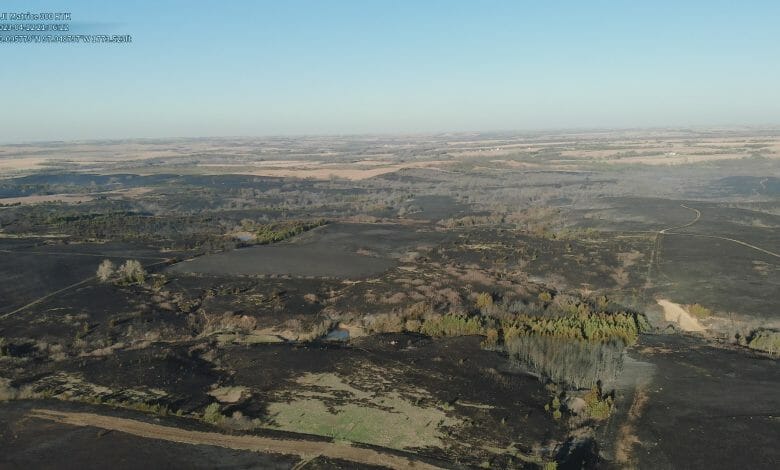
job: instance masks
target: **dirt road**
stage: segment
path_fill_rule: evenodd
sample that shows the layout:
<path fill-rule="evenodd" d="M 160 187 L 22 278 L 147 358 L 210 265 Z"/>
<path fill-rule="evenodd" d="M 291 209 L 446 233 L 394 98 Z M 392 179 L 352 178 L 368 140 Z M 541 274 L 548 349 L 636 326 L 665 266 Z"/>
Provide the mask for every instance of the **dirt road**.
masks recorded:
<path fill-rule="evenodd" d="M 650 262 L 648 268 L 646 288 L 652 285 L 652 277 L 653 267 L 661 275 L 668 278 L 660 269 L 662 238 L 665 235 L 684 236 L 715 239 L 727 241 L 746 247 L 780 259 L 780 254 L 754 245 L 741 240 L 715 235 L 676 232 L 676 230 L 689 227 L 698 222 L 701 218 L 701 212 L 694 208 L 681 204 L 680 206 L 696 213 L 695 218 L 689 222 L 682 225 L 667 228 L 657 231 L 650 257 Z"/>
<path fill-rule="evenodd" d="M 701 213 L 699 210 L 680 204 L 680 206 L 694 212 L 696 215 L 694 219 L 684 224 L 663 229 L 657 231 L 655 237 L 652 250 L 650 256 L 650 260 L 646 277 L 647 281 L 646 282 L 645 289 L 653 285 L 652 278 L 653 268 L 655 267 L 659 275 L 662 275 L 668 279 L 668 276 L 664 275 L 660 268 L 662 241 L 663 235 L 671 233 L 670 231 L 685 228 L 693 225 L 699 221 L 701 217 Z"/>
<path fill-rule="evenodd" d="M 423 462 L 397 455 L 372 449 L 353 447 L 347 444 L 287 439 L 276 439 L 252 435 L 229 435 L 213 432 L 195 431 L 160 425 L 129 419 L 90 413 L 69 412 L 41 409 L 34 409 L 30 412 L 29 417 L 77 426 L 87 426 L 125 433 L 141 437 L 194 445 L 208 445 L 255 452 L 295 455 L 307 460 L 320 456 L 336 459 L 341 459 L 368 465 L 382 466 L 397 469 L 437 469 L 442 468 Z"/>
<path fill-rule="evenodd" d="M 716 239 L 728 241 L 750 248 L 771 256 L 778 258 L 780 258 L 780 254 L 748 243 L 737 239 L 730 238 L 712 235 L 697 234 L 679 233 L 672 233 L 668 235 L 676 235 L 706 238 Z"/>
<path fill-rule="evenodd" d="M 700 220 L 701 216 L 701 212 L 698 210 L 687 206 L 680 203 L 680 207 L 693 211 L 696 215 L 693 220 L 685 224 L 660 230 L 658 233 L 660 234 L 664 234 L 672 230 L 682 229 L 690 226 L 694 224 Z"/>

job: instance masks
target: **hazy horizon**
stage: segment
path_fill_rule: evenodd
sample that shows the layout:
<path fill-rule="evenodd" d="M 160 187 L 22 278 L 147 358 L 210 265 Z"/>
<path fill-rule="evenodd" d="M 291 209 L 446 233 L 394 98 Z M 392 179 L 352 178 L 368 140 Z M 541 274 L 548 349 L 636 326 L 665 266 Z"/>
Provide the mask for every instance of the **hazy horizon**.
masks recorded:
<path fill-rule="evenodd" d="M 27 145 L 61 143 L 67 144 L 78 143 L 124 141 L 181 140 L 262 139 L 289 138 L 321 138 L 325 139 L 375 137 L 399 138 L 410 137 L 438 137 L 474 135 L 479 136 L 500 136 L 515 137 L 525 134 L 534 137 L 545 134 L 556 135 L 614 133 L 628 133 L 635 132 L 639 134 L 657 132 L 723 132 L 780 131 L 780 124 L 760 125 L 685 126 L 627 127 L 589 127 L 508 129 L 493 129 L 449 130 L 422 132 L 399 132 L 327 133 L 289 133 L 229 135 L 175 135 L 107 137 L 62 139 L 37 139 L 14 141 L 0 141 L 0 145 Z"/>

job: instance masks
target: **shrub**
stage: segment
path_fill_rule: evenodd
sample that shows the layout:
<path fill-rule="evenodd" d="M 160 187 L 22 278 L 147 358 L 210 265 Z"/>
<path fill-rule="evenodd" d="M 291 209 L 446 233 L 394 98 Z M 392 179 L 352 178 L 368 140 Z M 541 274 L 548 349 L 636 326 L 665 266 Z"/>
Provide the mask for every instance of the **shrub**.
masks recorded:
<path fill-rule="evenodd" d="M 97 270 L 96 275 L 99 281 L 103 282 L 107 282 L 114 275 L 115 267 L 113 263 L 109 260 L 105 258 L 100 264 Z"/>
<path fill-rule="evenodd" d="M 468 317 L 461 315 L 444 315 L 442 316 L 433 316 L 423 323 L 421 330 L 422 333 L 431 336 L 448 336 L 471 335 L 483 334 L 483 329 L 480 318 L 476 317 Z"/>
<path fill-rule="evenodd" d="M 499 338 L 499 332 L 494 328 L 488 328 L 486 332 L 486 336 L 482 343 L 482 347 L 489 349 L 495 348 L 498 344 Z"/>
<path fill-rule="evenodd" d="M 405 312 L 405 317 L 412 319 L 419 319 L 428 315 L 432 313 L 433 309 L 429 302 L 422 301 L 414 304 L 408 307 Z"/>
<path fill-rule="evenodd" d="M 237 315 L 230 312 L 226 312 L 219 314 L 212 314 L 201 310 L 197 316 L 190 316 L 189 319 L 190 326 L 198 330 L 200 335 L 207 336 L 216 333 L 224 332 L 237 333 L 247 333 L 257 328 L 257 322 L 255 318 L 245 315 Z"/>
<path fill-rule="evenodd" d="M 210 404 L 204 409 L 203 416 L 203 420 L 209 423 L 214 424 L 219 424 L 223 421 L 225 417 L 220 413 L 220 407 L 218 403 L 215 402 Z"/>
<path fill-rule="evenodd" d="M 155 290 L 160 290 L 168 281 L 167 277 L 163 274 L 152 274 L 151 277 L 151 283 L 150 281 L 151 287 Z"/>
<path fill-rule="evenodd" d="M 394 333 L 403 331 L 405 323 L 402 317 L 395 313 L 386 313 L 384 314 L 378 314 L 364 317 L 363 322 L 364 326 L 370 333 Z"/>
<path fill-rule="evenodd" d="M 476 301 L 476 305 L 479 310 L 483 313 L 485 313 L 493 307 L 494 303 L 492 295 L 488 293 L 482 293 L 478 294 Z"/>
<path fill-rule="evenodd" d="M 311 325 L 308 329 L 300 333 L 297 340 L 305 342 L 312 341 L 321 338 L 326 335 L 336 326 L 334 321 L 329 319 L 325 319 Z"/>
<path fill-rule="evenodd" d="M 165 405 L 157 403 L 131 402 L 110 402 L 108 403 L 118 406 L 144 412 L 162 416 L 166 416 L 171 413 L 170 409 Z"/>
<path fill-rule="evenodd" d="M 128 260 L 118 268 L 117 273 L 119 275 L 120 281 L 128 284 L 137 283 L 141 284 L 145 281 L 146 273 L 140 262 L 136 260 Z"/>
<path fill-rule="evenodd" d="M 598 387 L 594 386 L 583 398 L 586 404 L 584 411 L 585 416 L 599 421 L 607 419 L 611 414 L 613 403 L 613 399 L 609 396 L 603 397 Z"/>
<path fill-rule="evenodd" d="M 419 332 L 422 326 L 422 322 L 418 320 L 414 319 L 410 319 L 405 322 L 405 330 L 409 332 Z"/>
<path fill-rule="evenodd" d="M 550 292 L 545 291 L 540 293 L 539 293 L 538 297 L 540 301 L 544 303 L 548 303 L 552 301 L 552 296 Z"/>

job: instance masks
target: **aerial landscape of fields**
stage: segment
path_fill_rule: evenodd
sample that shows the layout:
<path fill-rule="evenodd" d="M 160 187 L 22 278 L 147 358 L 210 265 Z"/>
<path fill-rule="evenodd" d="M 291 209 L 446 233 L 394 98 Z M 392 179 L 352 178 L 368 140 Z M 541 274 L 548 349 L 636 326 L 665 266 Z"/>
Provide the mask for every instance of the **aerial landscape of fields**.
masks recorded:
<path fill-rule="evenodd" d="M 189 1 L 4 0 L 0 13 L 0 470 L 298 470 L 406 469 L 641 470 L 778 470 L 780 464 L 780 1 L 714 1 L 321 0 Z"/>
<path fill-rule="evenodd" d="M 743 129 L 443 134 L 439 135 L 98 141 L 0 146 L 0 417 L 1 466 L 56 467 L 64 454 L 76 463 L 110 458 L 115 468 L 135 468 L 139 454 L 154 467 L 260 468 L 770 468 L 778 463 L 780 354 L 780 130 Z"/>

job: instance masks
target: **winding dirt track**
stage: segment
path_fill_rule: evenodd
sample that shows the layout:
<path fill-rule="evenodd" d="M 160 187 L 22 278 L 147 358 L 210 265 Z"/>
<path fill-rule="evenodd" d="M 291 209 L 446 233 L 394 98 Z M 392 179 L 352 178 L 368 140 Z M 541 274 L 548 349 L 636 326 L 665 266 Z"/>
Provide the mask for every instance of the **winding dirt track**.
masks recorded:
<path fill-rule="evenodd" d="M 352 447 L 346 444 L 288 439 L 275 439 L 252 435 L 229 435 L 212 432 L 195 431 L 160 425 L 129 419 L 90 413 L 67 412 L 43 409 L 34 409 L 29 413 L 29 417 L 77 426 L 87 426 L 121 432 L 141 437 L 194 445 L 207 445 L 247 451 L 295 455 L 307 460 L 320 456 L 336 459 L 341 459 L 369 465 L 381 466 L 397 469 L 421 469 L 430 470 L 442 468 L 433 465 L 394 454 L 366 448 Z"/>
<path fill-rule="evenodd" d="M 687 206 L 683 204 L 679 206 L 697 213 L 696 214 L 695 218 L 691 221 L 685 224 L 673 227 L 663 229 L 658 232 L 660 234 L 664 234 L 672 230 L 682 229 L 690 226 L 694 224 L 700 220 L 701 216 L 701 212 L 698 210 Z"/>
<path fill-rule="evenodd" d="M 741 240 L 720 236 L 703 234 L 683 233 L 671 232 L 672 230 L 676 230 L 688 227 L 699 221 L 701 217 L 701 211 L 682 204 L 680 206 L 696 213 L 696 217 L 691 221 L 685 224 L 675 227 L 667 228 L 659 231 L 658 234 L 662 234 L 706 238 L 718 239 L 732 242 L 758 251 L 780 259 L 780 254 L 754 245 Z"/>
<path fill-rule="evenodd" d="M 780 258 L 780 254 L 776 253 L 740 240 L 724 237 L 712 235 L 699 234 L 679 233 L 670 233 L 667 235 L 675 235 L 696 237 L 718 239 L 728 241 L 750 248 L 774 257 Z"/>
<path fill-rule="evenodd" d="M 663 235 L 684 236 L 715 239 L 727 241 L 752 249 L 780 259 L 780 254 L 754 245 L 741 240 L 715 235 L 675 232 L 677 230 L 689 227 L 698 222 L 701 218 L 701 212 L 697 209 L 682 204 L 679 206 L 694 212 L 696 215 L 694 219 L 687 223 L 682 225 L 666 228 L 653 233 L 656 234 L 648 268 L 646 289 L 651 284 L 653 267 L 655 267 L 659 274 L 668 278 L 660 269 L 660 263 L 662 239 Z"/>
<path fill-rule="evenodd" d="M 647 278 L 645 289 L 652 285 L 652 274 L 654 265 L 660 276 L 661 274 L 668 279 L 668 278 L 660 269 L 660 261 L 663 235 L 668 234 L 674 234 L 669 231 L 685 228 L 693 225 L 699 221 L 701 217 L 701 212 L 698 210 L 680 203 L 680 206 L 691 211 L 695 212 L 696 215 L 694 219 L 684 224 L 662 229 L 655 232 L 655 237 L 648 267 Z"/>

